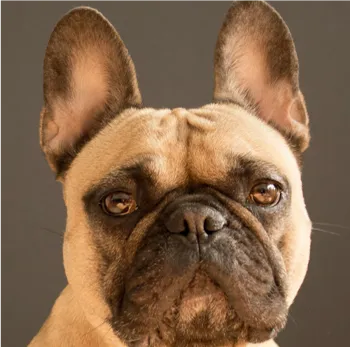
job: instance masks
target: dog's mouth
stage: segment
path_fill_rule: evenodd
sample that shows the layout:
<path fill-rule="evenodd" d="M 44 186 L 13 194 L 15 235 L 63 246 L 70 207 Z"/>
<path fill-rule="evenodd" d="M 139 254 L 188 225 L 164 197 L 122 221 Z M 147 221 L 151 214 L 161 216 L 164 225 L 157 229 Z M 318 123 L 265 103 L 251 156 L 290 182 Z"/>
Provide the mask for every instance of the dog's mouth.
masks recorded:
<path fill-rule="evenodd" d="M 179 299 L 175 301 L 173 306 L 165 312 L 158 333 L 161 332 L 162 339 L 166 341 L 183 341 L 184 346 L 189 345 L 196 342 L 198 346 L 222 346 L 229 341 L 234 342 L 242 341 L 261 342 L 274 337 L 284 324 L 284 319 L 274 318 L 275 321 L 267 323 L 261 322 L 257 319 L 254 325 L 248 323 L 245 315 L 234 307 L 241 305 L 240 300 L 232 301 L 218 283 L 214 280 L 203 270 L 199 267 L 193 278 L 181 293 Z M 176 339 L 173 335 L 172 330 L 176 330 Z M 281 309 L 278 314 L 283 314 Z"/>
<path fill-rule="evenodd" d="M 131 309 L 132 320 L 125 319 L 126 316 L 118 318 L 113 326 L 117 334 L 122 337 L 128 346 L 144 347 L 149 346 L 161 347 L 176 346 L 189 346 L 208 347 L 232 345 L 241 341 L 260 342 L 273 338 L 284 325 L 285 321 L 282 310 L 280 312 L 280 317 L 275 317 L 275 322 L 270 326 L 257 321 L 255 326 L 248 324 L 244 318 L 240 316 L 234 306 L 240 302 L 232 303 L 219 284 L 208 275 L 199 265 L 193 277 L 181 291 L 176 299 L 172 299 L 172 289 L 164 293 L 164 297 L 159 300 L 139 308 L 138 312 L 139 316 Z M 169 304 L 165 311 L 161 312 L 164 307 L 161 299 L 164 299 Z M 126 310 L 131 307 L 123 306 Z"/>
<path fill-rule="evenodd" d="M 157 237 L 157 242 L 151 241 L 139 255 L 140 263 L 130 272 L 123 300 L 114 306 L 113 328 L 130 346 L 132 341 L 142 341 L 141 346 L 196 346 L 223 346 L 227 343 L 242 341 L 261 342 L 273 338 L 286 322 L 287 308 L 282 290 L 267 256 L 260 242 L 250 236 L 250 231 L 243 228 L 233 236 L 229 227 L 206 251 L 205 247 L 201 252 L 180 248 L 176 239 L 162 239 Z M 147 262 L 152 257 L 153 261 Z"/>

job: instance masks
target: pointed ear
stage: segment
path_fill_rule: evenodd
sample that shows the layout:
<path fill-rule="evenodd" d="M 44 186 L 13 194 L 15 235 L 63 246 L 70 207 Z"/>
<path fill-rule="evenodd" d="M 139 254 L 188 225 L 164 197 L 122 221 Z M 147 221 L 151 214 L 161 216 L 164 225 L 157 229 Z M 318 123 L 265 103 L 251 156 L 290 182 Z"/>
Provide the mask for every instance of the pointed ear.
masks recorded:
<path fill-rule="evenodd" d="M 294 151 L 301 153 L 308 147 L 309 139 L 308 117 L 303 97 L 299 89 L 299 73 L 298 60 L 292 37 L 288 28 L 278 13 L 267 3 L 260 1 L 240 1 L 234 3 L 229 10 L 219 35 L 215 55 L 215 78 L 214 101 L 221 102 L 237 103 L 255 114 L 279 130 L 287 139 Z"/>
<path fill-rule="evenodd" d="M 72 10 L 59 21 L 50 37 L 44 61 L 44 106 L 41 113 L 40 132 L 40 138 L 41 146 L 53 171 L 60 175 L 65 172 L 76 155 L 85 143 L 91 139 L 100 129 L 124 109 L 141 106 L 141 98 L 136 78 L 135 69 L 127 50 L 118 34 L 113 27 L 100 13 L 93 9 L 85 7 L 81 7 Z"/>

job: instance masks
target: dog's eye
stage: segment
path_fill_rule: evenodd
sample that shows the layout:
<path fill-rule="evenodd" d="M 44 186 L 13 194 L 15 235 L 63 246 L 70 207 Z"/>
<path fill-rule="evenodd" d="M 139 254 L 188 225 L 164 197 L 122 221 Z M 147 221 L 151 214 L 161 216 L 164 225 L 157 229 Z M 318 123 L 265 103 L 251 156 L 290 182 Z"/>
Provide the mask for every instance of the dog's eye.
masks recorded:
<path fill-rule="evenodd" d="M 115 192 L 108 195 L 101 201 L 101 205 L 104 212 L 110 215 L 117 216 L 121 216 L 129 214 L 135 211 L 137 208 L 136 202 L 133 197 L 129 194 L 119 192 Z"/>
<path fill-rule="evenodd" d="M 251 201 L 255 203 L 256 205 L 265 206 L 273 206 L 277 204 L 280 200 L 281 196 L 281 190 L 276 184 L 269 182 L 271 183 L 260 183 L 254 186 L 250 193 L 250 197 Z"/>

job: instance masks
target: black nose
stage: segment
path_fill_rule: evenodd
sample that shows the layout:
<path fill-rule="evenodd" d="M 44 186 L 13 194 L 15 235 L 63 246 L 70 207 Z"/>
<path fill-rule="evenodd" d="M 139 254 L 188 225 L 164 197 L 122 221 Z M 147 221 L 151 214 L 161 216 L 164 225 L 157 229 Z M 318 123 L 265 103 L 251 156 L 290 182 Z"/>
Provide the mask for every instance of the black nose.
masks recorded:
<path fill-rule="evenodd" d="M 191 242 L 205 242 L 210 235 L 223 229 L 226 224 L 226 219 L 221 213 L 214 208 L 197 203 L 188 203 L 178 207 L 175 211 L 171 213 L 165 224 L 166 228 L 172 233 L 179 234 L 187 238 Z"/>

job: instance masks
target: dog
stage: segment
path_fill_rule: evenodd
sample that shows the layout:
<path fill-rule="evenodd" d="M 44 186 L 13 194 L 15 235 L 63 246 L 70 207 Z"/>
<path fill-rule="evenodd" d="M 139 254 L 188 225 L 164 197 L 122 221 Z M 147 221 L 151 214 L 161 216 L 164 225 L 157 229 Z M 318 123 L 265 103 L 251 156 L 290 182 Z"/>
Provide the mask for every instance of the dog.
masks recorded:
<path fill-rule="evenodd" d="M 298 60 L 291 33 L 280 16 L 267 2 L 243 2 L 231 4 L 219 34 L 214 58 L 215 72 L 214 96 L 207 105 L 194 109 L 156 109 L 143 107 L 133 63 L 121 38 L 104 16 L 92 8 L 82 7 L 73 9 L 58 22 L 49 40 L 44 61 L 44 105 L 41 112 L 40 144 L 50 166 L 62 184 L 67 217 L 63 248 L 64 264 L 68 284 L 55 303 L 49 317 L 29 347 L 56 346 L 107 346 L 204 347 L 249 346 L 256 343 L 260 346 L 276 346 L 274 339 L 285 325 L 290 307 L 306 275 L 310 250 L 311 223 L 304 202 L 301 177 L 302 157 L 310 142 L 309 120 L 303 96 L 299 88 Z"/>

